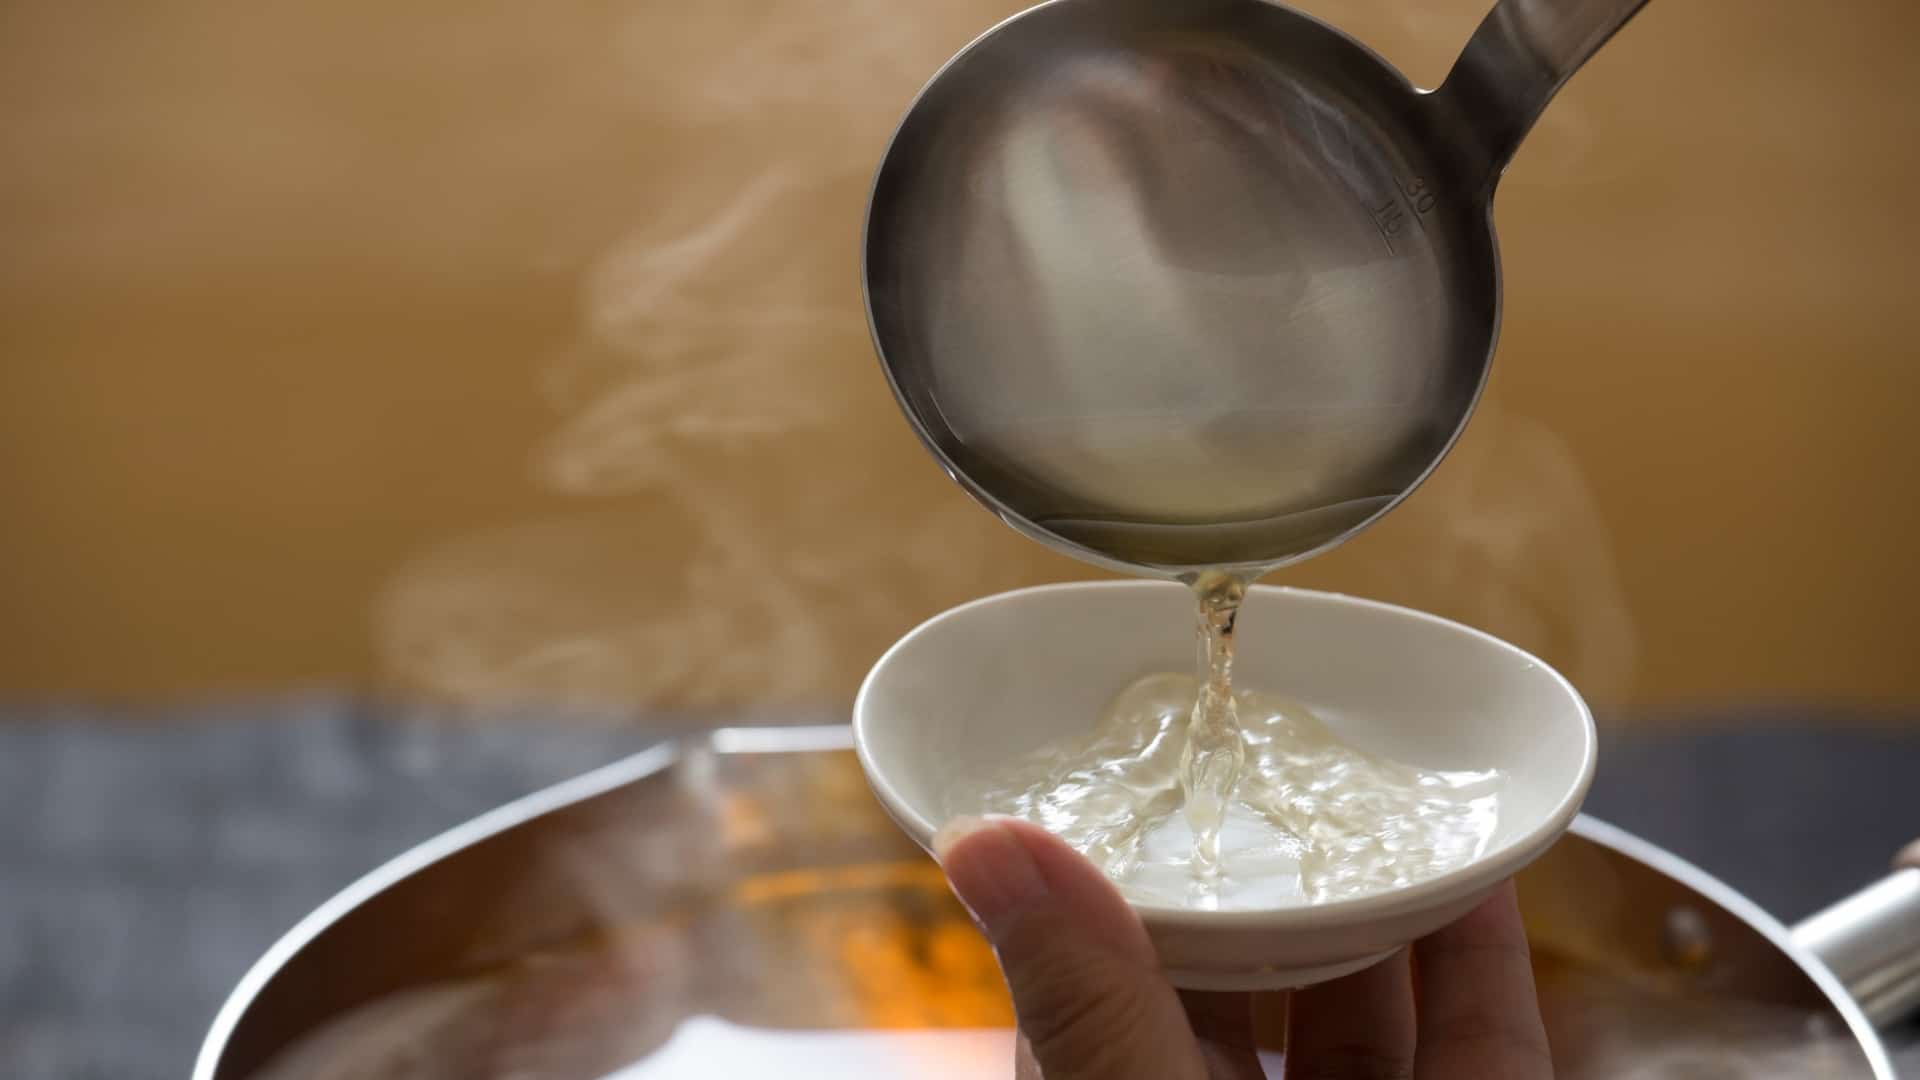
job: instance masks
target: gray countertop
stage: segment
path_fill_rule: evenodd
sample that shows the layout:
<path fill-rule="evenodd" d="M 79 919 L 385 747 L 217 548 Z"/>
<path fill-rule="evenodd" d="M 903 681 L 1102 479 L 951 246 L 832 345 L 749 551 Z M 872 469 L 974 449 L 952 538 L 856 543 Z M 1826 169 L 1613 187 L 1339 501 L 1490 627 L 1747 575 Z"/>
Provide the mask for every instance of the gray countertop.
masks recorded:
<path fill-rule="evenodd" d="M 232 706 L 129 724 L 124 717 L 78 709 L 0 710 L 0 948 L 0 1075 L 15 1080 L 141 1080 L 182 1077 L 218 1004 L 254 959 L 297 919 L 358 875 L 421 840 L 514 797 L 639 749 L 652 738 L 641 731 L 557 725 L 550 718 L 493 718 L 481 728 L 438 717 L 384 714 L 348 699 L 313 697 L 253 707 Z M 1774 713 L 1696 733 L 1610 736 L 1588 809 L 1692 860 L 1789 921 L 1884 873 L 1887 857 L 1920 830 L 1920 725 L 1866 729 L 1813 728 L 1791 713 Z M 1905 1031 L 1895 1037 L 1906 1070 L 1920 1076 L 1920 1048 Z"/>

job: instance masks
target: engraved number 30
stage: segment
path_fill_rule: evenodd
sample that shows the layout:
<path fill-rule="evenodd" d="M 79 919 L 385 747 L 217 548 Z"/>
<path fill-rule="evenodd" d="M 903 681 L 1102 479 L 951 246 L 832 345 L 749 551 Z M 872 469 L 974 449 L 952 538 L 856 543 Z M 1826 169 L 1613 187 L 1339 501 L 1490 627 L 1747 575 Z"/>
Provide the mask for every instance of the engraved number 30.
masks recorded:
<path fill-rule="evenodd" d="M 1402 187 L 1404 193 L 1416 212 L 1424 214 L 1430 211 L 1436 203 L 1436 196 L 1423 178 L 1415 177 Z"/>

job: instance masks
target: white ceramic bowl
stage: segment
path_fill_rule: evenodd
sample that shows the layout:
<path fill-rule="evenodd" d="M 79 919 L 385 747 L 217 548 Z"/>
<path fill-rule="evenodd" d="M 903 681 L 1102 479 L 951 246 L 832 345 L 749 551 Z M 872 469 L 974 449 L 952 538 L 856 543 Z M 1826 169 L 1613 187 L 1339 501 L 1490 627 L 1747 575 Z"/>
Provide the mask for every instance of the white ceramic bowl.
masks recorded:
<path fill-rule="evenodd" d="M 1535 657 L 1483 632 L 1428 614 L 1377 602 L 1312 591 L 1258 586 L 1249 593 L 1240 618 L 1235 673 L 1241 685 L 1301 700 L 1351 745 L 1404 762 L 1437 770 L 1500 768 L 1509 775 L 1499 823 L 1485 855 L 1463 868 L 1398 889 L 1323 904 L 1219 912 L 1136 904 L 1171 979 L 1195 989 L 1269 989 L 1307 985 L 1360 969 L 1465 914 L 1495 886 L 1543 853 L 1572 821 L 1589 787 L 1596 760 L 1596 735 L 1589 709 L 1568 681 Z M 924 847 L 946 816 L 947 786 L 1091 725 L 1114 694 L 1142 674 L 1189 670 L 1195 659 L 1192 594 L 1177 583 L 1126 581 L 1036 587 L 970 602 L 925 622 L 892 647 L 870 672 L 855 702 L 853 728 L 860 760 L 883 806 Z"/>

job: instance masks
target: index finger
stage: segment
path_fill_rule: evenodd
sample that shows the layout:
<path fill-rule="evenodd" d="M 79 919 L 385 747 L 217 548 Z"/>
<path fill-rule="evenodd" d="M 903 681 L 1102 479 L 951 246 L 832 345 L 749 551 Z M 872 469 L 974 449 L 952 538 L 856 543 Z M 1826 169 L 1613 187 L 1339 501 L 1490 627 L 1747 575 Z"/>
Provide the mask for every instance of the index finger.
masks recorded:
<path fill-rule="evenodd" d="M 1533 981 L 1529 950 L 1512 883 L 1507 881 L 1463 919 L 1415 943 L 1414 952 L 1417 1019 L 1416 1080 L 1451 1080 L 1458 1077 L 1484 1077 L 1490 1080 L 1529 1080 L 1552 1077 L 1552 1062 Z"/>

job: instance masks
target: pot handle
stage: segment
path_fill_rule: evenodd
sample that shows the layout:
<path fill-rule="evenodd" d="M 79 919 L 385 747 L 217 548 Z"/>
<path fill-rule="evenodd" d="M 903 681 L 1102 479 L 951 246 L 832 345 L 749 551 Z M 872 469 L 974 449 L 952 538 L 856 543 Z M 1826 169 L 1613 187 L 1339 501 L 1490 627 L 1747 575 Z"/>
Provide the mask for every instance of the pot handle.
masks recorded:
<path fill-rule="evenodd" d="M 1916 840 L 1895 856 L 1893 872 L 1882 880 L 1804 919 L 1792 928 L 1791 935 L 1796 943 L 1814 954 L 1841 980 L 1871 1022 L 1882 1029 L 1920 1007 L 1920 840 Z"/>

